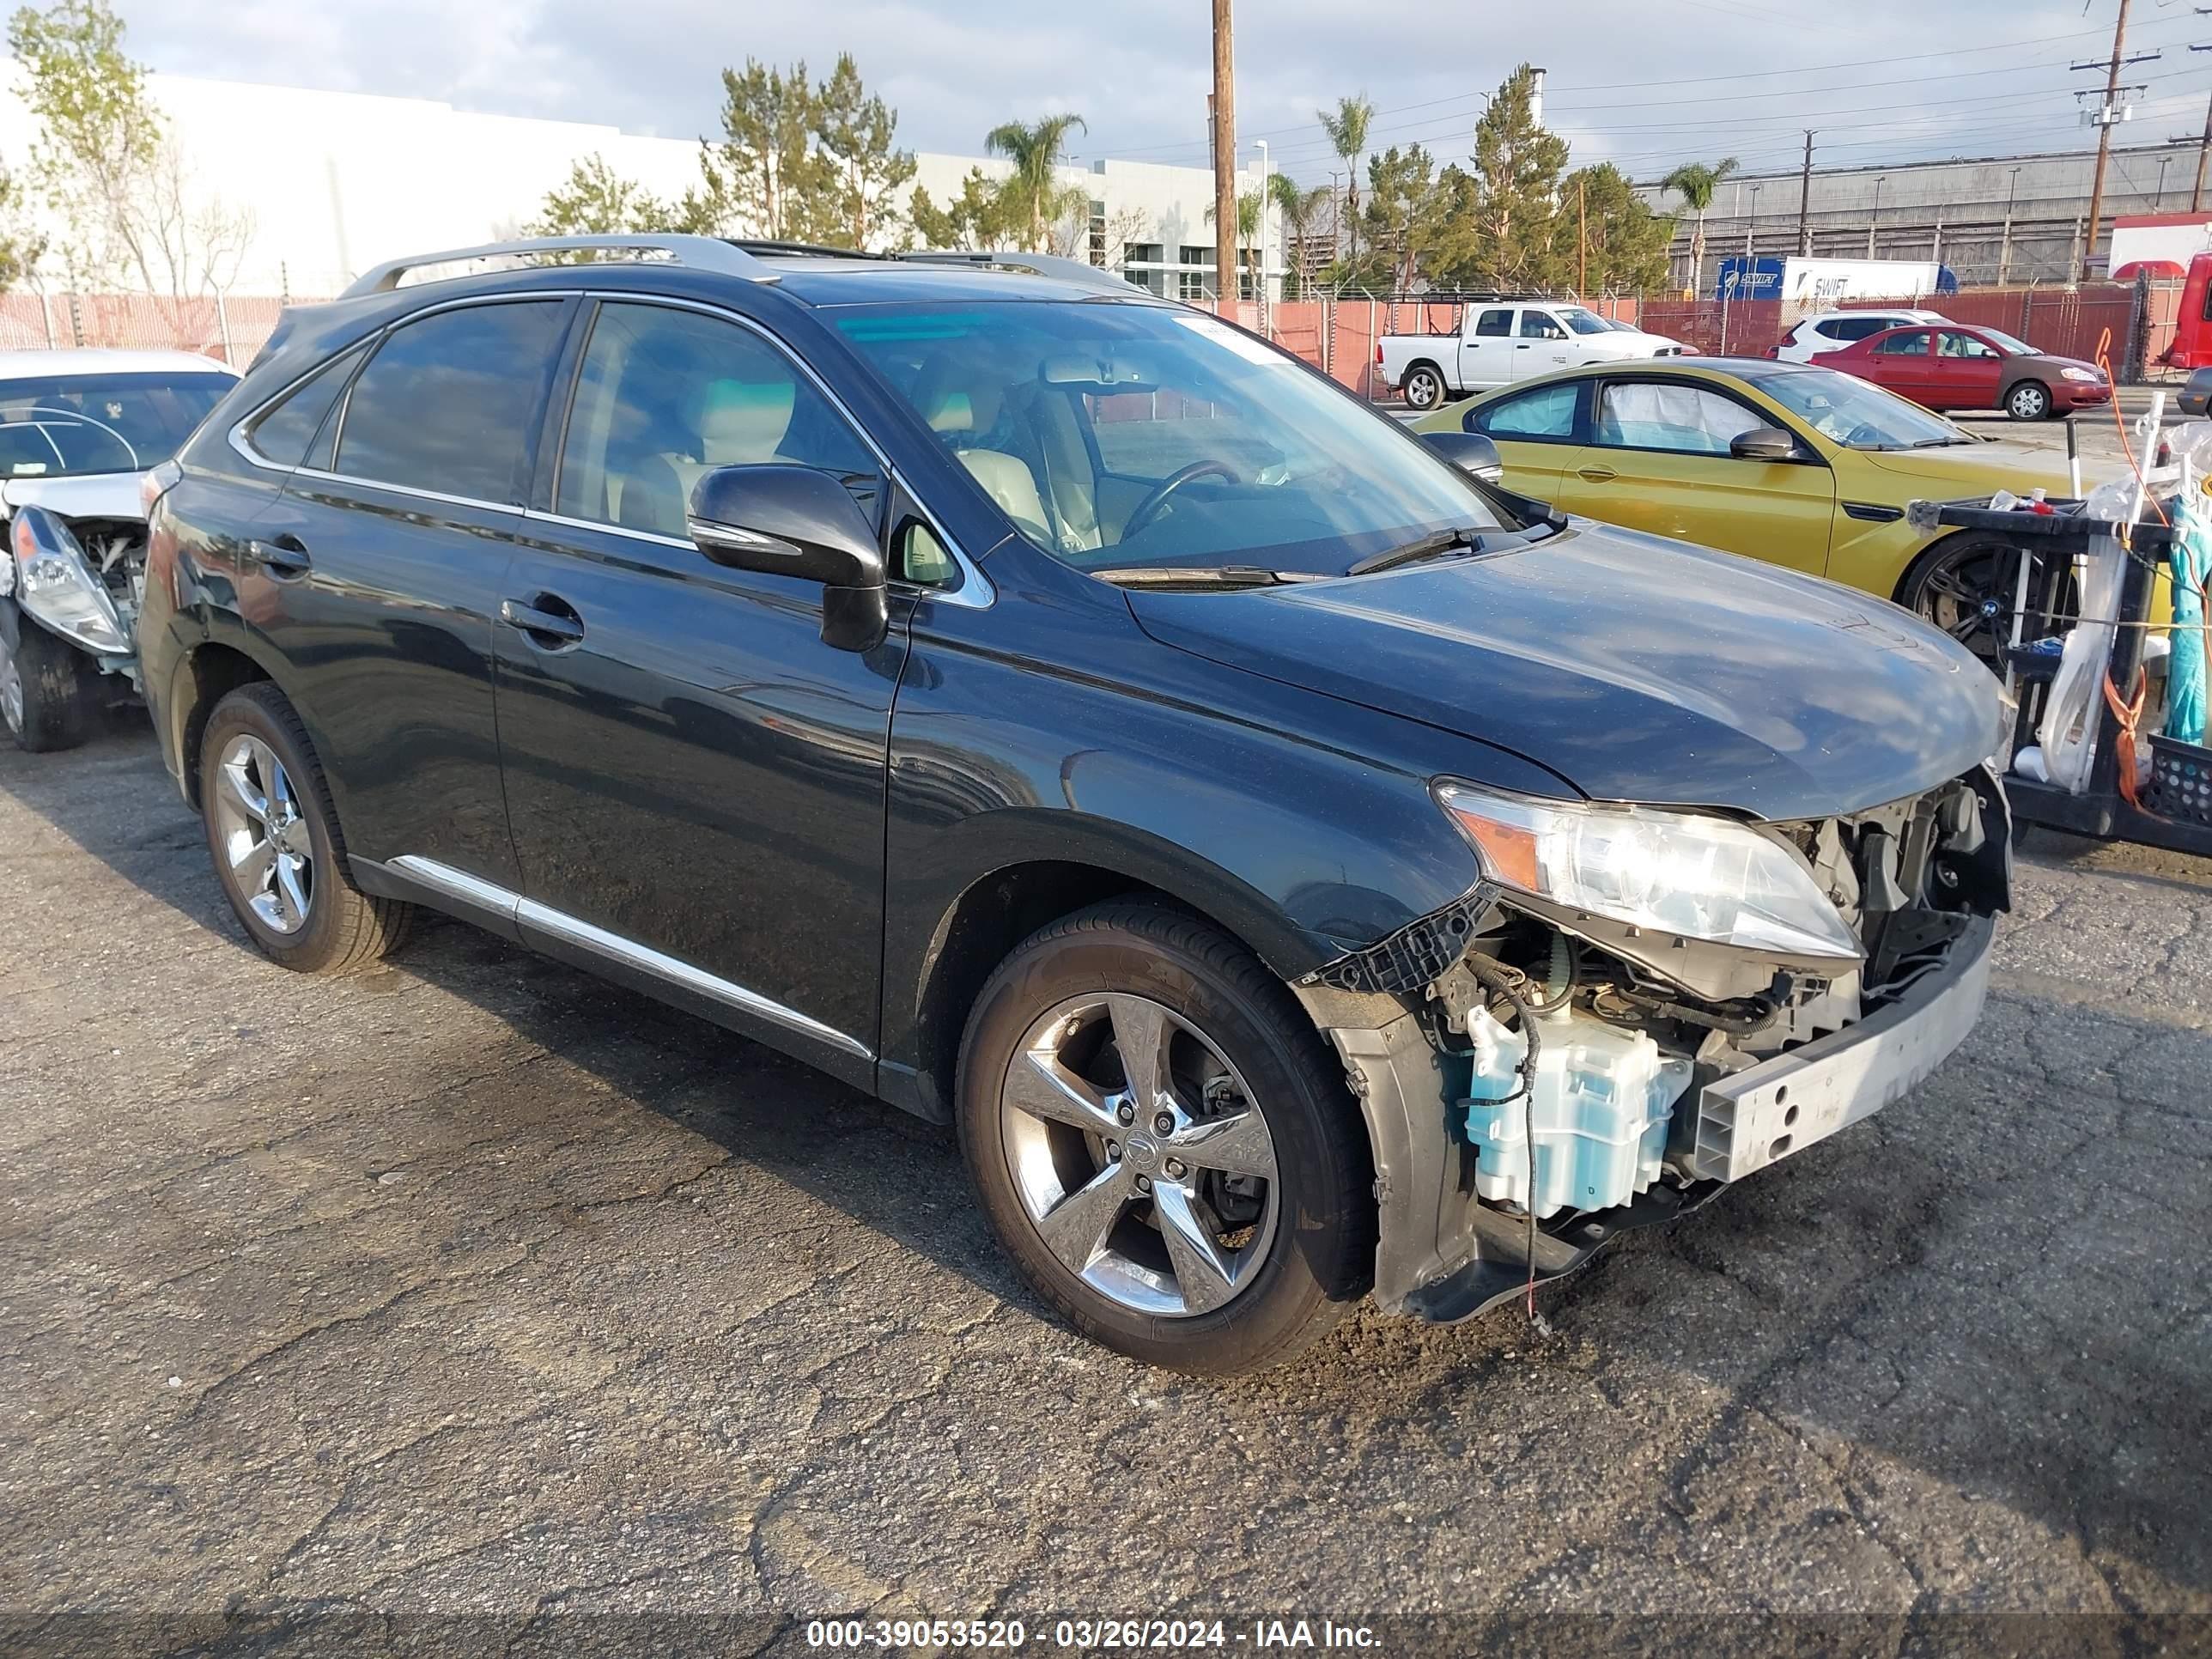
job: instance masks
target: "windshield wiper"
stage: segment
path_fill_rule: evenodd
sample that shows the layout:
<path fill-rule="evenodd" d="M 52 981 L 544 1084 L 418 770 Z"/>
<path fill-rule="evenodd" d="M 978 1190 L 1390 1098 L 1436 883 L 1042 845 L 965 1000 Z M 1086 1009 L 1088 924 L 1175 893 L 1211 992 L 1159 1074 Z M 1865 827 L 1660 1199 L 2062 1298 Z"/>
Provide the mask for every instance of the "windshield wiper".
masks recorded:
<path fill-rule="evenodd" d="M 1456 549 L 1476 550 L 1480 544 L 1480 534 L 1474 529 L 1456 528 L 1437 532 L 1358 561 L 1347 568 L 1346 575 L 1369 574 L 1441 556 Z"/>
<path fill-rule="evenodd" d="M 1127 586 L 1254 587 L 1282 585 L 1328 579 L 1316 573 L 1274 570 L 1252 565 L 1226 565 L 1212 567 L 1194 566 L 1133 567 L 1091 572 L 1101 580 Z"/>

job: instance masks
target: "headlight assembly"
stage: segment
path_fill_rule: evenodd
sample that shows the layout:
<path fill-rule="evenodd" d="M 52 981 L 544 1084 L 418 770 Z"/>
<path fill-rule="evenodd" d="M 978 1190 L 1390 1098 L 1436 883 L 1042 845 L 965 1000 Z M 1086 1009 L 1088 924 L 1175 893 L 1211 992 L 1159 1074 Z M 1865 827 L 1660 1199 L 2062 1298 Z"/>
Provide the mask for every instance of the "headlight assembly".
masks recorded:
<path fill-rule="evenodd" d="M 2101 383 L 2105 377 L 2100 372 L 2085 368 L 2068 367 L 2061 370 L 2063 379 L 2071 381 L 2090 383 Z"/>
<path fill-rule="evenodd" d="M 1735 820 L 1708 813 L 1538 799 L 1443 781 L 1435 788 L 1436 799 L 1479 854 L 1486 878 L 1558 907 L 1658 933 L 1767 953 L 1846 962 L 1861 959 L 1863 950 L 1803 863 L 1784 845 Z"/>
<path fill-rule="evenodd" d="M 74 536 L 62 524 L 40 508 L 27 507 L 17 511 L 9 535 L 16 577 L 15 599 L 27 611 L 66 638 L 97 653 L 128 655 L 132 649 L 112 598 L 94 574 Z"/>

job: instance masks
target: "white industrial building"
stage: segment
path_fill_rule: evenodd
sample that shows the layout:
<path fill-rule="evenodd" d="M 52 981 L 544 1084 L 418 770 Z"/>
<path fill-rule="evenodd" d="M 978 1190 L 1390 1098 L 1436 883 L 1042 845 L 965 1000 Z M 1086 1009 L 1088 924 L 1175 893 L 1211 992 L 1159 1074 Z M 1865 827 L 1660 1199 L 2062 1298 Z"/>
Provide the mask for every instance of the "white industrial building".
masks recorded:
<path fill-rule="evenodd" d="M 441 102 L 154 74 L 149 89 L 167 115 L 191 177 L 191 188 L 251 217 L 252 236 L 226 289 L 233 295 L 318 297 L 337 293 L 359 271 L 398 252 L 480 244 L 515 235 L 574 163 L 598 154 L 616 172 L 671 198 L 699 181 L 697 140 L 629 135 L 611 126 L 473 112 Z M 1109 161 L 1061 169 L 1062 182 L 1083 189 L 1091 207 L 1090 226 L 1073 228 L 1068 251 L 1165 295 L 1192 298 L 1214 291 L 1213 179 L 1210 169 Z M 1009 164 L 994 158 L 918 153 L 915 184 L 941 204 L 956 196 L 972 167 L 1003 177 Z M 9 82 L 0 95 L 0 159 L 21 173 L 35 138 L 35 124 Z M 1269 227 L 1267 262 L 1279 295 L 1280 226 Z M 1256 166 L 1240 174 L 1240 194 L 1261 187 Z"/>

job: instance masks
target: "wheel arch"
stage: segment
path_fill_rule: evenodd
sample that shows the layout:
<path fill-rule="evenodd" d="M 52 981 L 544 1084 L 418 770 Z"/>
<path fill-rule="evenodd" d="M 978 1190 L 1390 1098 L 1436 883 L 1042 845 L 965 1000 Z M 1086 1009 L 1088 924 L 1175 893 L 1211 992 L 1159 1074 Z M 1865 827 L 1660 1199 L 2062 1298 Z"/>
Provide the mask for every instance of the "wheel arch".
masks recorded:
<path fill-rule="evenodd" d="M 1285 919 L 1268 916 L 1256 892 L 1237 896 L 1236 878 L 1218 870 L 1212 882 L 1147 859 L 1107 855 L 1096 848 L 1073 848 L 1073 856 L 1035 856 L 1000 864 L 971 880 L 933 921 L 915 982 L 887 988 L 886 1019 L 908 1028 L 885 1047 L 913 1055 L 908 1088 L 887 1076 L 885 1092 L 897 1103 L 935 1121 L 948 1121 L 962 1036 L 976 994 L 990 975 L 1026 938 L 1057 920 L 1109 899 L 1149 900 L 1206 922 L 1251 951 L 1268 970 L 1289 981 L 1317 966 L 1316 945 Z"/>
<path fill-rule="evenodd" d="M 233 641 L 204 639 L 180 656 L 173 671 L 167 705 L 171 729 L 167 735 L 170 750 L 180 757 L 182 785 L 187 801 L 197 809 L 200 805 L 200 749 L 210 713 L 224 696 L 241 686 L 258 682 L 274 682 L 276 678 L 267 665 Z"/>

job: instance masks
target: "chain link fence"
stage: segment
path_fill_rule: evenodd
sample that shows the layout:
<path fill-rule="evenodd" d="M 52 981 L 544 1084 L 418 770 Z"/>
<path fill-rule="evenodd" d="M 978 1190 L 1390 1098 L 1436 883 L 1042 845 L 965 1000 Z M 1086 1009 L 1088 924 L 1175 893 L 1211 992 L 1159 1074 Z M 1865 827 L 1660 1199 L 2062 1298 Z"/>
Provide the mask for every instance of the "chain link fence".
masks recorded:
<path fill-rule="evenodd" d="M 206 356 L 241 368 L 260 350 L 286 306 L 308 301 L 271 296 L 215 296 L 173 300 L 157 295 L 19 291 L 0 295 L 0 349 L 87 347 L 181 350 Z"/>

